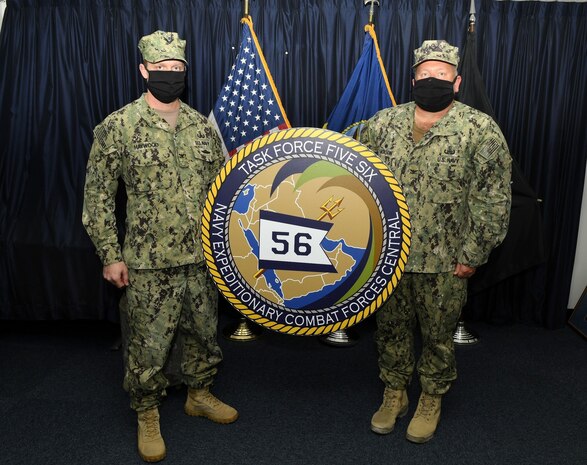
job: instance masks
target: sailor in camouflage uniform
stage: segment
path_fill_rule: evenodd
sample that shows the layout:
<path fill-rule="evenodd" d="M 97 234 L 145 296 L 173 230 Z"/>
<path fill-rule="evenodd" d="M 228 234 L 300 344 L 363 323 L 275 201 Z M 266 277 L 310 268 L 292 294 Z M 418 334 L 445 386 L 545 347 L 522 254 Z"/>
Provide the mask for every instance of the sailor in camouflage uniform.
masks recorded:
<path fill-rule="evenodd" d="M 223 356 L 216 340 L 217 318 L 217 292 L 205 268 L 201 241 L 199 233 L 202 213 L 208 189 L 224 162 L 218 135 L 205 117 L 178 99 L 185 87 L 185 42 L 174 32 L 157 31 L 140 39 L 139 46 L 144 62 L 138 67 L 147 84 L 147 92 L 137 100 L 110 115 L 94 129 L 94 140 L 87 166 L 83 215 L 83 222 L 104 265 L 103 277 L 118 287 L 126 287 L 129 330 L 125 384 L 129 389 L 132 408 L 138 412 L 138 445 L 140 457 L 149 462 L 162 460 L 167 453 L 160 433 L 158 407 L 169 383 L 163 372 L 175 336 L 180 333 L 183 339 L 183 353 L 181 363 L 182 380 L 189 388 L 184 410 L 188 415 L 203 416 L 220 423 L 230 423 L 238 419 L 237 411 L 214 397 L 208 390 Z M 120 178 L 127 191 L 126 234 L 122 249 L 118 243 L 115 213 L 115 199 Z"/>
<path fill-rule="evenodd" d="M 440 416 L 441 398 L 449 389 L 456 376 L 453 336 L 466 296 L 467 279 L 474 274 L 476 268 L 487 261 L 490 251 L 501 242 L 507 231 L 511 199 L 511 160 L 506 142 L 496 123 L 487 115 L 454 100 L 462 78 L 457 75 L 458 49 L 444 41 L 427 40 L 414 53 L 413 102 L 380 111 L 368 121 L 361 134 L 361 141 L 370 147 L 389 167 L 401 184 L 410 209 L 412 239 L 410 255 L 403 278 L 386 304 L 378 311 L 376 340 L 379 351 L 380 376 L 386 386 L 382 405 L 372 418 L 371 427 L 374 432 L 384 435 L 392 431 L 397 418 L 406 414 L 408 407 L 406 389 L 416 365 L 413 332 L 418 320 L 422 336 L 422 352 L 417 365 L 422 391 L 416 411 L 407 429 L 407 439 L 418 444 L 433 438 Z"/>

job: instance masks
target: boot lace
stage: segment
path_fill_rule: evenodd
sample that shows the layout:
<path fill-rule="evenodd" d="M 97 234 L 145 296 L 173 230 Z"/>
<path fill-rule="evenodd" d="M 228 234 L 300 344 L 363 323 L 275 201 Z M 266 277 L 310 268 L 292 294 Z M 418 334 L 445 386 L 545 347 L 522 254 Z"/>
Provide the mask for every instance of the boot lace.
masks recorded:
<path fill-rule="evenodd" d="M 418 414 L 427 418 L 427 419 L 431 417 L 437 409 L 438 399 L 436 396 L 424 395 L 421 400 L 418 406 Z"/>
<path fill-rule="evenodd" d="M 391 409 L 399 402 L 400 398 L 400 397 L 397 391 L 390 388 L 386 388 L 384 394 L 383 404 L 382 407 L 386 409 Z"/>
<path fill-rule="evenodd" d="M 220 400 L 218 399 L 212 394 L 207 390 L 204 390 L 204 391 L 200 393 L 199 398 L 200 401 L 208 405 L 213 408 L 216 408 L 221 406 L 222 404 Z"/>
<path fill-rule="evenodd" d="M 159 430 L 159 424 L 157 416 L 154 412 L 150 412 L 144 415 L 143 420 L 145 428 L 145 437 L 150 439 L 158 437 L 160 433 Z"/>

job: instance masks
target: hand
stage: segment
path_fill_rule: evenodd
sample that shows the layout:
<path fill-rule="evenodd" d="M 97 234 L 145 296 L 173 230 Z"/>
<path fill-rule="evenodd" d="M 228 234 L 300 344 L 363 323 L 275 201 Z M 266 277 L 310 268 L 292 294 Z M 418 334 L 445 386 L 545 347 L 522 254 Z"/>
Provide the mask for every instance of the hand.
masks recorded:
<path fill-rule="evenodd" d="M 129 283 L 128 276 L 128 269 L 125 263 L 121 261 L 103 267 L 103 277 L 109 282 L 113 284 L 118 288 L 127 287 Z"/>
<path fill-rule="evenodd" d="M 476 270 L 476 268 L 467 266 L 463 264 L 457 263 L 454 270 L 453 275 L 457 276 L 458 278 L 465 279 L 469 278 L 475 274 Z"/>

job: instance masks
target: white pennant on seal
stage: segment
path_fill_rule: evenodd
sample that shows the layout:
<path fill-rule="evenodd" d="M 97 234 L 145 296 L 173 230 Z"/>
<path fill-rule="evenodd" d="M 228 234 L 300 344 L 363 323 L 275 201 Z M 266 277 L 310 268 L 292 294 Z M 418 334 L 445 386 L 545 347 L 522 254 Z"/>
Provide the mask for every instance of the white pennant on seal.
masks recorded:
<path fill-rule="evenodd" d="M 333 225 L 331 223 L 268 211 L 260 210 L 259 240 L 259 266 L 264 269 L 329 272 L 336 272 L 335 268 L 330 261 L 320 244 Z"/>

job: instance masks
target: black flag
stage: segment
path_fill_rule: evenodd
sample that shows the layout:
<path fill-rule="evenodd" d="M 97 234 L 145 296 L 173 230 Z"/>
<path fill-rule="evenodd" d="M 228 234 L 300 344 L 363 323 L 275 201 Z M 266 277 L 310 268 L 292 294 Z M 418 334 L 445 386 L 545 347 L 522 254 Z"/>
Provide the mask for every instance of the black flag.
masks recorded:
<path fill-rule="evenodd" d="M 508 232 L 502 244 L 492 251 L 487 263 L 479 268 L 474 276 L 469 280 L 468 289 L 469 295 L 473 295 L 489 288 L 501 281 L 547 261 L 544 249 L 543 230 L 539 202 L 536 194 L 525 179 L 516 160 L 512 158 L 512 204 Z M 463 50 L 460 74 L 463 78 L 459 89 L 458 100 L 489 115 L 495 120 L 495 115 L 487 94 L 482 76 L 477 65 L 476 40 L 474 28 L 474 22 L 471 22 L 467 34 L 466 42 Z"/>

